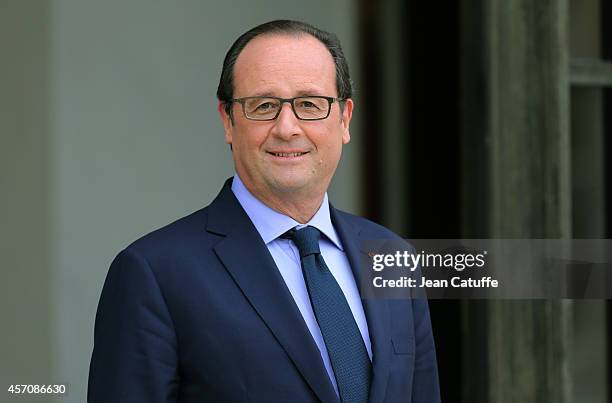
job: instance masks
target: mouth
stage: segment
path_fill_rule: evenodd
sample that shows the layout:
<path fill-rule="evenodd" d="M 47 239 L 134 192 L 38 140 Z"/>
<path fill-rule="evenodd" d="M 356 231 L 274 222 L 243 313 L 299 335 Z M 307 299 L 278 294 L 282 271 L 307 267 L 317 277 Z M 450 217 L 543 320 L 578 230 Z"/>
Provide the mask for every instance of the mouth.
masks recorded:
<path fill-rule="evenodd" d="M 270 154 L 276 157 L 287 158 L 292 158 L 299 157 L 308 153 L 309 152 L 268 152 L 268 154 Z"/>

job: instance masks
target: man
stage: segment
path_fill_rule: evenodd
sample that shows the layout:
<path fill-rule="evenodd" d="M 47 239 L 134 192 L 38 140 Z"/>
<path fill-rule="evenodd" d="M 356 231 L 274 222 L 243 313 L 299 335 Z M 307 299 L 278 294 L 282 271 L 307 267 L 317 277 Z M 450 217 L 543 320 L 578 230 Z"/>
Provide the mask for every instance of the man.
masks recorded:
<path fill-rule="evenodd" d="M 237 171 L 209 206 L 140 239 L 120 253 L 111 266 L 103 290 L 96 319 L 94 348 L 90 370 L 88 401 L 93 402 L 435 402 L 439 400 L 436 361 L 426 300 L 361 300 L 357 286 L 361 240 L 398 237 L 391 232 L 366 220 L 338 211 L 329 204 L 326 192 L 338 163 L 343 145 L 349 142 L 353 105 L 348 67 L 336 36 L 295 21 L 273 21 L 250 30 L 237 40 L 226 55 L 218 91 L 218 108 Z"/>

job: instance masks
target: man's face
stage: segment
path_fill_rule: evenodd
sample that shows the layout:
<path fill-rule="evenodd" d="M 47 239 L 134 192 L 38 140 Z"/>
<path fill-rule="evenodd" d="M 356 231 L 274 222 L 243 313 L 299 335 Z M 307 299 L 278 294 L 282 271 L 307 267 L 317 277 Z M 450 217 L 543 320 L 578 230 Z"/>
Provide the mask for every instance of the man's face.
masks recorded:
<path fill-rule="evenodd" d="M 350 141 L 349 126 L 353 107 L 352 100 L 347 100 L 342 113 L 337 102 L 332 103 L 329 116 L 325 120 L 311 121 L 298 120 L 289 103 L 284 103 L 277 119 L 273 121 L 253 121 L 246 118 L 239 103 L 232 104 L 233 126 L 221 103 L 218 109 L 224 125 L 226 142 L 232 145 L 233 155 L 236 170 L 248 189 L 262 200 L 271 197 L 284 198 L 289 191 L 320 198 L 328 187 L 341 155 L 342 145 Z M 335 64 L 327 48 L 314 37 L 305 34 L 300 36 L 284 35 L 262 35 L 249 42 L 239 55 L 234 67 L 234 98 L 257 96 L 273 96 L 287 98 L 308 95 L 337 97 Z"/>

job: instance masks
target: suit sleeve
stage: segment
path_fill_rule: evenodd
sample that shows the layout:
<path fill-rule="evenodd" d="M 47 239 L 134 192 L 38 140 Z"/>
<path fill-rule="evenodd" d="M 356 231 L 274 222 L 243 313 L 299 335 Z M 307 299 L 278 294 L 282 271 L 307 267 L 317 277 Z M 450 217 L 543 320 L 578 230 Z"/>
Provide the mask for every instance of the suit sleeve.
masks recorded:
<path fill-rule="evenodd" d="M 440 402 L 440 395 L 435 346 L 432 331 L 428 306 L 427 299 L 420 298 L 412 300 L 413 306 L 416 350 L 415 353 L 415 369 L 413 382 L 412 403 L 435 403 Z"/>
<path fill-rule="evenodd" d="M 126 249 L 117 256 L 110 267 L 102 292 L 95 321 L 94 346 L 90 367 L 88 387 L 88 403 L 109 402 L 149 403 L 154 402 L 176 402 L 178 390 L 178 375 L 177 342 L 172 320 L 157 280 L 147 261 L 136 253 Z"/>

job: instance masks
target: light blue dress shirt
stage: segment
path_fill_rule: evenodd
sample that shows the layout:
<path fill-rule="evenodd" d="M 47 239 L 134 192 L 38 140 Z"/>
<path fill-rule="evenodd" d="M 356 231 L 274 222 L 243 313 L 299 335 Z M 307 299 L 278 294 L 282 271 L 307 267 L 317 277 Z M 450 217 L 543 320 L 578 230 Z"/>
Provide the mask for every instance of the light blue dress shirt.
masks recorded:
<path fill-rule="evenodd" d="M 291 240 L 278 238 L 292 228 L 304 226 L 291 218 L 272 209 L 263 203 L 251 194 L 237 175 L 233 176 L 232 191 L 256 228 L 271 254 L 286 284 L 302 315 L 311 334 L 319 349 L 325 367 L 337 393 L 338 389 L 326 346 L 311 305 L 307 289 L 302 272 L 299 253 L 296 247 Z M 347 258 L 339 238 L 332 224 L 329 209 L 328 196 L 325 194 L 321 207 L 307 224 L 316 227 L 323 235 L 319 242 L 322 255 L 329 269 L 340 286 L 349 305 L 365 344 L 370 360 L 372 359 L 371 344 L 366 319 L 356 283 Z"/>

